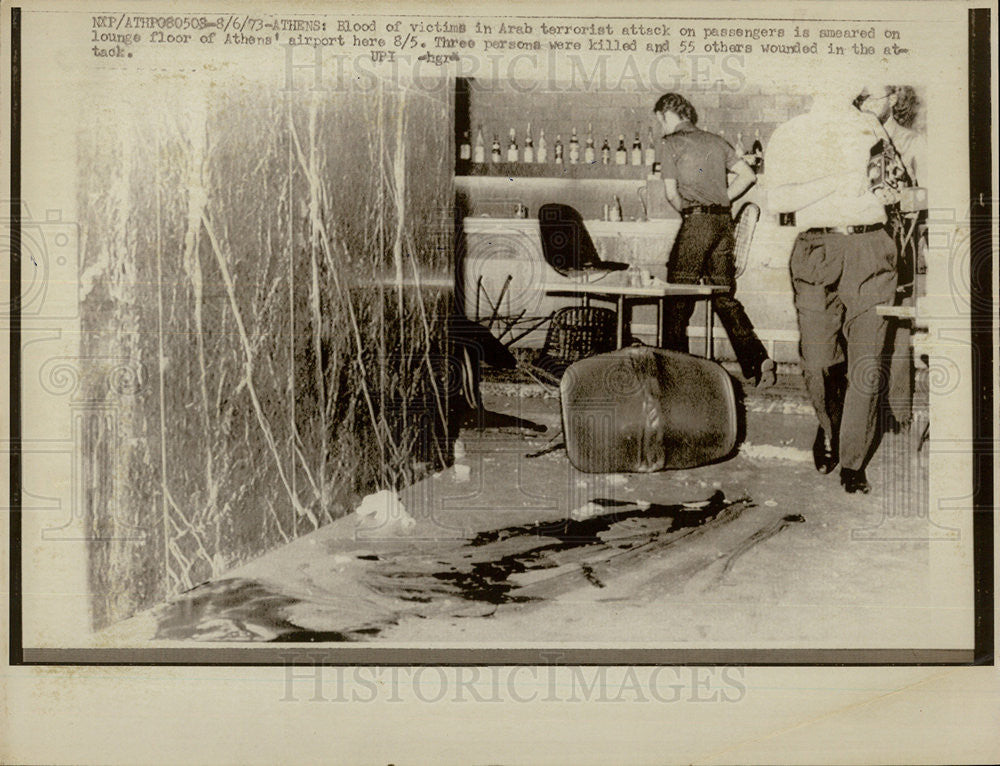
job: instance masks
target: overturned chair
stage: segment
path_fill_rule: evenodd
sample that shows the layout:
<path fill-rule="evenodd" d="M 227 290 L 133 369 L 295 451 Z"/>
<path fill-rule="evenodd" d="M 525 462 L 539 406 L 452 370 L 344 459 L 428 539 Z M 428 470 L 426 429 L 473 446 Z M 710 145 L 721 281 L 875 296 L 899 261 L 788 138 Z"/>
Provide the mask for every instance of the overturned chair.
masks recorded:
<path fill-rule="evenodd" d="M 727 372 L 715 362 L 682 353 L 642 346 L 634 346 L 580 360 L 567 369 L 560 383 L 562 416 L 568 459 L 579 470 L 592 473 L 643 472 L 694 467 L 721 460 L 732 454 L 738 442 L 739 425 L 734 386 Z"/>

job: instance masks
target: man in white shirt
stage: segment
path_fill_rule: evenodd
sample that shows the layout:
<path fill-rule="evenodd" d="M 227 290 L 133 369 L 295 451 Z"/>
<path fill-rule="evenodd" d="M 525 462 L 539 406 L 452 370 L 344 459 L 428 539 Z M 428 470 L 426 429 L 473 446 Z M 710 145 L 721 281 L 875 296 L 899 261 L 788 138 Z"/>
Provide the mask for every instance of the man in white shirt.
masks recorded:
<path fill-rule="evenodd" d="M 888 151 L 883 151 L 883 164 L 892 166 L 891 175 L 895 177 L 897 187 L 919 186 L 918 173 L 926 174 L 926 141 L 922 133 L 914 129 L 922 102 L 912 86 L 897 85 L 862 93 L 855 102 L 859 109 L 874 114 L 883 125 L 889 144 Z M 888 349 L 891 349 L 885 405 L 887 416 L 883 425 L 888 429 L 896 431 L 906 427 L 912 421 L 913 365 L 909 323 L 890 321 Z M 912 304 L 920 238 L 913 239 L 918 213 L 904 213 L 898 204 L 887 207 L 889 232 L 896 242 L 898 258 L 897 265 L 898 284 L 896 302 Z"/>
<path fill-rule="evenodd" d="M 875 311 L 878 305 L 893 302 L 896 283 L 896 246 L 887 231 L 885 205 L 892 202 L 885 190 L 871 191 L 867 170 L 872 148 L 882 136 L 875 117 L 853 107 L 851 90 L 832 84 L 829 92 L 816 95 L 811 110 L 781 125 L 772 136 L 767 149 L 766 206 L 785 225 L 794 225 L 799 231 L 789 262 L 800 333 L 800 356 L 806 386 L 820 423 L 813 450 L 817 470 L 827 474 L 840 462 L 842 484 L 847 492 L 867 493 L 870 489 L 864 470 L 875 438 L 887 322 Z"/>

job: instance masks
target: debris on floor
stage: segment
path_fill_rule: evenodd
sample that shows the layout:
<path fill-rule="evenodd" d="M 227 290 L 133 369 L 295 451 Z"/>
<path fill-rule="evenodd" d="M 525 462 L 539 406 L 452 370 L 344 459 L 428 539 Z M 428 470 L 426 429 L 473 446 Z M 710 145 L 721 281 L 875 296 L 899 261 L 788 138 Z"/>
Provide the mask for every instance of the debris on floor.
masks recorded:
<path fill-rule="evenodd" d="M 395 491 L 391 490 L 381 490 L 365 497 L 355 512 L 359 519 L 359 527 L 366 529 L 386 529 L 393 527 L 405 531 L 415 526 L 416 521 L 406 510 Z"/>

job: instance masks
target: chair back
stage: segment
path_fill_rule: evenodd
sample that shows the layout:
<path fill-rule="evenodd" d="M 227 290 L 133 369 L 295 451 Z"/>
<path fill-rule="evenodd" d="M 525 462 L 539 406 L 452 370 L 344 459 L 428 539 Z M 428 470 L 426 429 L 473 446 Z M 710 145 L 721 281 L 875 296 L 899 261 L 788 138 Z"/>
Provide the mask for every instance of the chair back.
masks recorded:
<path fill-rule="evenodd" d="M 571 364 L 581 359 L 614 350 L 616 346 L 616 335 L 617 315 L 613 310 L 601 307 L 583 306 L 573 306 L 559 309 L 552 316 L 544 344 L 543 353 L 560 364 Z"/>
<path fill-rule="evenodd" d="M 601 265 L 601 260 L 579 212 L 567 204 L 549 203 L 541 206 L 538 212 L 542 250 L 546 262 L 561 275 L 565 276 L 570 272 Z"/>
<path fill-rule="evenodd" d="M 735 227 L 734 240 L 735 238 L 734 251 L 735 277 L 739 277 L 746 269 L 754 233 L 760 214 L 760 208 L 754 203 L 750 202 L 744 205 L 738 215 Z"/>

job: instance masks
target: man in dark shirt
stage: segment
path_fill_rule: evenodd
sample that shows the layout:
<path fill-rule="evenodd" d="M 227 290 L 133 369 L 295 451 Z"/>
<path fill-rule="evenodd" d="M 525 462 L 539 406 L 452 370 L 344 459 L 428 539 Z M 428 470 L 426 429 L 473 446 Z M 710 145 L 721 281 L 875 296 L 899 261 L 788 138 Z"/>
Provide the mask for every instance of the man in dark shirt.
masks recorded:
<path fill-rule="evenodd" d="M 697 128 L 697 112 L 681 94 L 667 93 L 657 101 L 654 111 L 664 130 L 661 164 L 667 199 L 681 213 L 683 220 L 667 265 L 668 282 L 694 285 L 703 278 L 712 284 L 729 286 L 729 291 L 715 295 L 713 307 L 727 333 L 745 377 L 762 386 L 773 385 L 775 381 L 775 364 L 758 338 L 742 305 L 735 297 L 734 226 L 730 203 L 755 182 L 755 173 L 723 138 Z M 664 346 L 674 350 L 688 352 L 686 331 L 694 306 L 692 299 L 672 300 L 663 320 Z M 727 180 L 731 171 L 735 176 L 731 183 Z"/>

